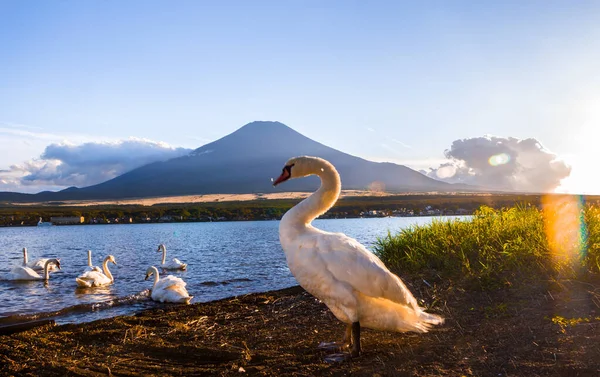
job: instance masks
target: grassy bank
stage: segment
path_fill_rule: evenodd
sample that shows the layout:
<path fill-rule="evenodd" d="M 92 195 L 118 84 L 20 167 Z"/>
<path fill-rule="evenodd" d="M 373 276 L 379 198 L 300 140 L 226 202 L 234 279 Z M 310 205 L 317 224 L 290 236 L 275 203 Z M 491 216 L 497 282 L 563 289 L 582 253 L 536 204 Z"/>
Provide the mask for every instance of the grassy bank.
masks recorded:
<path fill-rule="evenodd" d="M 392 271 L 406 273 L 426 273 L 445 278 L 476 280 L 484 284 L 513 284 L 517 277 L 567 277 L 591 271 L 598 272 L 600 268 L 600 207 L 589 205 L 583 205 L 572 197 L 560 197 L 554 200 L 542 203 L 541 208 L 529 205 L 514 206 L 510 208 L 494 209 L 484 206 L 477 210 L 472 218 L 464 220 L 438 220 L 423 226 L 415 226 L 402 230 L 397 234 L 389 234 L 376 242 L 375 251 Z"/>

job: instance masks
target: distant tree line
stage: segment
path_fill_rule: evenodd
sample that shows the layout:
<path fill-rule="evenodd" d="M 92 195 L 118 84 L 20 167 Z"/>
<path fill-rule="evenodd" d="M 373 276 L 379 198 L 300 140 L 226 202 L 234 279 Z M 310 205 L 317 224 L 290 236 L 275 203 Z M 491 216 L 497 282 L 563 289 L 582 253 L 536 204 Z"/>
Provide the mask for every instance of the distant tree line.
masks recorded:
<path fill-rule="evenodd" d="M 0 226 L 35 226 L 41 216 L 47 222 L 51 217 L 84 216 L 85 224 L 120 223 L 220 221 L 269 220 L 280 219 L 286 211 L 300 200 L 256 200 L 252 201 L 196 203 L 145 206 L 137 205 L 71 206 L 19 206 L 0 204 Z M 360 217 L 364 212 L 377 211 L 383 215 L 412 214 L 418 215 L 426 209 L 435 210 L 440 214 L 455 213 L 460 209 L 470 214 L 482 205 L 497 208 L 509 207 L 519 203 L 525 203 L 537 206 L 541 206 L 541 195 L 519 195 L 497 194 L 488 195 L 476 194 L 447 194 L 443 195 L 404 195 L 381 197 L 351 197 L 340 199 L 335 206 L 321 218 L 329 218 Z M 589 203 L 598 203 L 600 197 L 594 196 L 581 197 Z"/>

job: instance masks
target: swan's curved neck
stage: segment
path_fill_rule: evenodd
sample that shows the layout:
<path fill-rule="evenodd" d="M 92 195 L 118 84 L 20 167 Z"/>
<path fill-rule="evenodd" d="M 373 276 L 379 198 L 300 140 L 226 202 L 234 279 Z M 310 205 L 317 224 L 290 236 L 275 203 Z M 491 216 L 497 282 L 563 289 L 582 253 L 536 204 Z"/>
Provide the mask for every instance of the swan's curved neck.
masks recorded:
<path fill-rule="evenodd" d="M 50 261 L 52 260 L 47 260 L 44 266 L 44 279 L 45 281 L 49 280 L 49 264 L 54 262 Z"/>
<path fill-rule="evenodd" d="M 165 264 L 166 260 L 166 248 L 165 246 L 161 246 L 162 252 L 162 264 Z"/>
<path fill-rule="evenodd" d="M 324 160 L 314 160 L 310 170 L 311 173 L 317 175 L 321 180 L 321 184 L 318 190 L 288 211 L 281 220 L 283 224 L 306 225 L 310 224 L 315 218 L 323 214 L 333 206 L 338 199 L 341 189 L 341 182 L 339 174 L 333 165 Z"/>
<path fill-rule="evenodd" d="M 105 275 L 112 281 L 114 281 L 113 275 L 111 273 L 108 267 L 109 258 L 108 257 L 104 259 L 103 266 L 103 270 Z"/>
<path fill-rule="evenodd" d="M 154 280 L 153 289 L 153 291 L 155 287 L 159 280 L 159 272 L 157 268 L 156 267 L 152 267 L 154 276 Z"/>
<path fill-rule="evenodd" d="M 87 252 L 88 262 L 88 266 L 91 267 L 92 267 L 91 254 L 91 250 L 88 250 Z"/>
<path fill-rule="evenodd" d="M 25 248 L 23 248 L 23 253 L 24 261 L 23 265 L 26 266 L 28 262 L 28 258 L 27 249 Z"/>

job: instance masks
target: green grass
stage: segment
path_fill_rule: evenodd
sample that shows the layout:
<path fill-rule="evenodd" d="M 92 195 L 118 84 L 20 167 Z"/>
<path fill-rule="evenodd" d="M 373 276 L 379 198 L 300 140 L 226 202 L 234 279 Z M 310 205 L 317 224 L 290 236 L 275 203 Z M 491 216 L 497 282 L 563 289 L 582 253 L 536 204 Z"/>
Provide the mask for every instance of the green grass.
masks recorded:
<path fill-rule="evenodd" d="M 376 242 L 375 252 L 392 271 L 399 273 L 423 273 L 446 278 L 476 280 L 484 286 L 512 283 L 516 276 L 546 277 L 568 276 L 585 271 L 600 271 L 600 208 L 593 206 L 580 207 L 576 204 L 575 213 L 561 210 L 561 206 L 548 207 L 543 211 L 535 206 L 523 205 L 496 210 L 482 205 L 470 219 L 437 220 L 427 225 L 410 227 L 395 234 L 390 233 Z M 546 236 L 557 220 L 563 221 L 556 227 L 561 236 L 556 239 Z M 563 225 L 568 216 L 575 217 L 566 223 L 582 223 L 586 226 L 575 228 Z"/>

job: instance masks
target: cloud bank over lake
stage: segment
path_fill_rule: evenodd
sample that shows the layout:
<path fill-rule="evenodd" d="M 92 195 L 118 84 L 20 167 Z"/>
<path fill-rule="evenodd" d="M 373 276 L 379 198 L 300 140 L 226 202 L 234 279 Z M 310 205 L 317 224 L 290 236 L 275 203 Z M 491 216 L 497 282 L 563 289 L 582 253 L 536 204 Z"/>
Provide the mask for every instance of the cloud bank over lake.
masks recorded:
<path fill-rule="evenodd" d="M 487 136 L 455 140 L 449 149 L 445 151 L 445 155 L 450 161 L 423 173 L 430 177 L 452 183 L 461 183 L 477 185 L 491 189 L 545 192 L 552 191 L 560 185 L 562 179 L 568 177 L 572 168 L 555 154 L 545 149 L 541 143 L 534 138 L 522 139 L 511 137 Z"/>
<path fill-rule="evenodd" d="M 162 161 L 188 154 L 190 149 L 173 147 L 165 143 L 139 138 L 131 138 L 114 142 L 87 142 L 79 145 L 75 145 L 67 142 L 53 143 L 47 146 L 39 158 L 13 165 L 8 169 L 0 171 L 0 190 L 8 191 L 12 190 L 36 192 L 43 188 L 62 188 L 72 186 L 83 187 L 106 181 L 133 169 L 153 162 Z"/>

